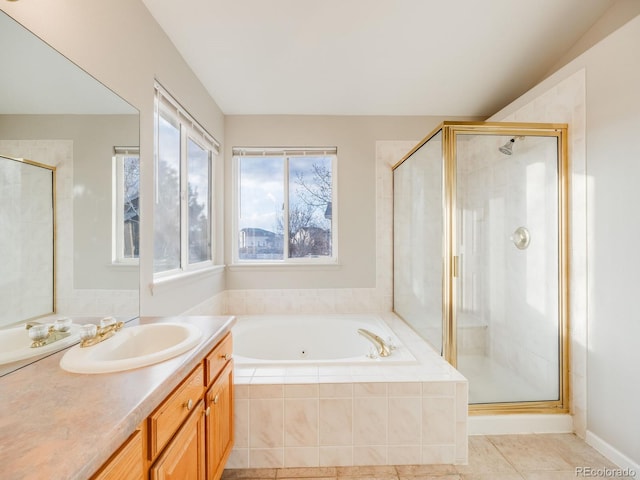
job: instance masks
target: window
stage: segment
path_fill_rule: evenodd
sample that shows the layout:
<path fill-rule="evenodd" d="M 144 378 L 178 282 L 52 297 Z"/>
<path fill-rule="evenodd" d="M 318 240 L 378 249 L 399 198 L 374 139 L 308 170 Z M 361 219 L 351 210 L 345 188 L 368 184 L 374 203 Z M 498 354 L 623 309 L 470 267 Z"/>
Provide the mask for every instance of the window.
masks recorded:
<path fill-rule="evenodd" d="M 212 224 L 212 203 L 213 157 L 218 153 L 219 145 L 162 87 L 156 84 L 156 148 L 155 157 L 156 167 L 154 233 L 154 273 L 161 275 L 190 271 L 213 265 Z"/>
<path fill-rule="evenodd" d="M 117 264 L 138 264 L 139 258 L 139 176 L 140 172 L 139 165 L 139 147 L 114 147 L 113 168 L 113 220 L 112 263 Z"/>
<path fill-rule="evenodd" d="M 236 177 L 236 235 L 234 260 L 238 263 L 328 263 L 336 261 L 336 221 L 333 207 L 336 203 L 336 147 L 328 148 L 285 149 L 233 148 Z"/>

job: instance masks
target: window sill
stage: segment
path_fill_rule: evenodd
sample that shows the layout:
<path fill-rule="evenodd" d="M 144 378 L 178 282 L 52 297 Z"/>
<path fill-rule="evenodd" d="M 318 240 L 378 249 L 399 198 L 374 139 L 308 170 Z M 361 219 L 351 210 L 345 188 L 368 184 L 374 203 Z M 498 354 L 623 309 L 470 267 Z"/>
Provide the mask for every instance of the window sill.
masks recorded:
<path fill-rule="evenodd" d="M 169 289 L 181 284 L 188 284 L 202 279 L 208 277 L 222 274 L 225 269 L 225 265 L 215 265 L 193 271 L 177 273 L 173 275 L 165 276 L 157 278 L 149 285 L 150 291 L 152 296 L 166 291 Z"/>
<path fill-rule="evenodd" d="M 335 270 L 341 269 L 343 267 L 338 263 L 282 263 L 278 264 L 270 263 L 240 263 L 227 266 L 228 271 L 249 271 L 253 270 L 258 271 L 262 271 L 266 270 L 273 271 L 289 271 L 293 270 L 304 271 Z"/>
<path fill-rule="evenodd" d="M 111 268 L 116 269 L 120 271 L 127 271 L 125 270 L 134 271 L 138 271 L 139 269 L 139 263 L 124 263 L 112 262 L 114 263 L 108 264 L 108 268 Z"/>

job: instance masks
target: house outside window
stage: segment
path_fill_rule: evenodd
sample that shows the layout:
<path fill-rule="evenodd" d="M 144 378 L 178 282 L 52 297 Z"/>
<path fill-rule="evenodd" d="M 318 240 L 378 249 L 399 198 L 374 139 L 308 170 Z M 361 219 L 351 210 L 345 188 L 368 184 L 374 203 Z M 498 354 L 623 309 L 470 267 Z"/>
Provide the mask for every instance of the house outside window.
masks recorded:
<path fill-rule="evenodd" d="M 337 258 L 337 224 L 332 206 L 336 203 L 336 175 L 337 151 L 336 147 L 310 148 L 246 148 L 238 147 L 233 149 L 236 193 L 235 213 L 234 263 L 291 264 L 318 264 L 335 263 Z"/>
<path fill-rule="evenodd" d="M 140 228 L 139 205 L 139 184 L 140 174 L 139 147 L 122 147 L 114 146 L 113 167 L 113 219 L 112 262 L 116 264 L 138 264 L 139 260 Z"/>
<path fill-rule="evenodd" d="M 214 159 L 219 151 L 219 145 L 160 85 L 156 84 L 155 171 L 154 258 L 154 271 L 156 276 L 173 275 L 213 266 L 213 183 Z"/>

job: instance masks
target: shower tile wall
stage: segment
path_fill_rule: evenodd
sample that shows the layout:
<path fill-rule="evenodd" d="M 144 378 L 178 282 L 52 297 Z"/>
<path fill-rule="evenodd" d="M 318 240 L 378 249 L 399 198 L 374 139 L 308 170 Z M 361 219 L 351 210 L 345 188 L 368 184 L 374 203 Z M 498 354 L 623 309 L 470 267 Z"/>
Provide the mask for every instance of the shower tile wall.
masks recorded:
<path fill-rule="evenodd" d="M 0 152 L 6 155 L 29 159 L 56 167 L 56 278 L 57 312 L 66 315 L 138 315 L 138 290 L 75 289 L 73 281 L 74 245 L 73 230 L 73 140 L 0 140 Z"/>

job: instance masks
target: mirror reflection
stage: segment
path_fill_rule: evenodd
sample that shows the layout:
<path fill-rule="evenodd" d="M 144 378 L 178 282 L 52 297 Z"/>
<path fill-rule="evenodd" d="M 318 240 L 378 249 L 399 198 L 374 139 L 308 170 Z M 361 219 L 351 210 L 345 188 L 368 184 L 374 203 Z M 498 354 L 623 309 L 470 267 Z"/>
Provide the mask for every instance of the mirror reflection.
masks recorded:
<path fill-rule="evenodd" d="M 138 316 L 138 236 L 139 116 L 138 111 L 5 14 L 0 11 L 0 42 L 7 47 L 0 49 L 0 61 L 4 73 L 0 77 L 0 156 L 30 160 L 41 165 L 55 168 L 55 179 L 48 192 L 42 183 L 25 185 L 22 192 L 36 203 L 47 197 L 55 199 L 55 224 L 39 209 L 16 205 L 8 194 L 17 187 L 7 187 L 8 175 L 0 171 L 0 205 L 2 261 L 0 266 L 0 345 L 5 352 L 18 342 L 30 341 L 25 323 L 35 320 L 53 327 L 55 319 L 68 316 L 77 325 L 111 315 L 125 320 Z M 33 248 L 20 271 L 12 267 L 25 249 L 31 250 L 30 244 L 16 240 L 12 232 L 19 224 L 26 230 L 20 233 L 25 238 L 40 238 L 46 244 L 55 235 L 55 248 L 45 255 L 43 250 Z M 0 363 L 0 376 L 48 354 L 38 352 L 28 358 L 13 362 L 10 358 Z M 29 308 L 9 308 L 17 299 L 10 292 L 20 292 Z M 54 264 L 55 274 L 48 274 Z"/>

